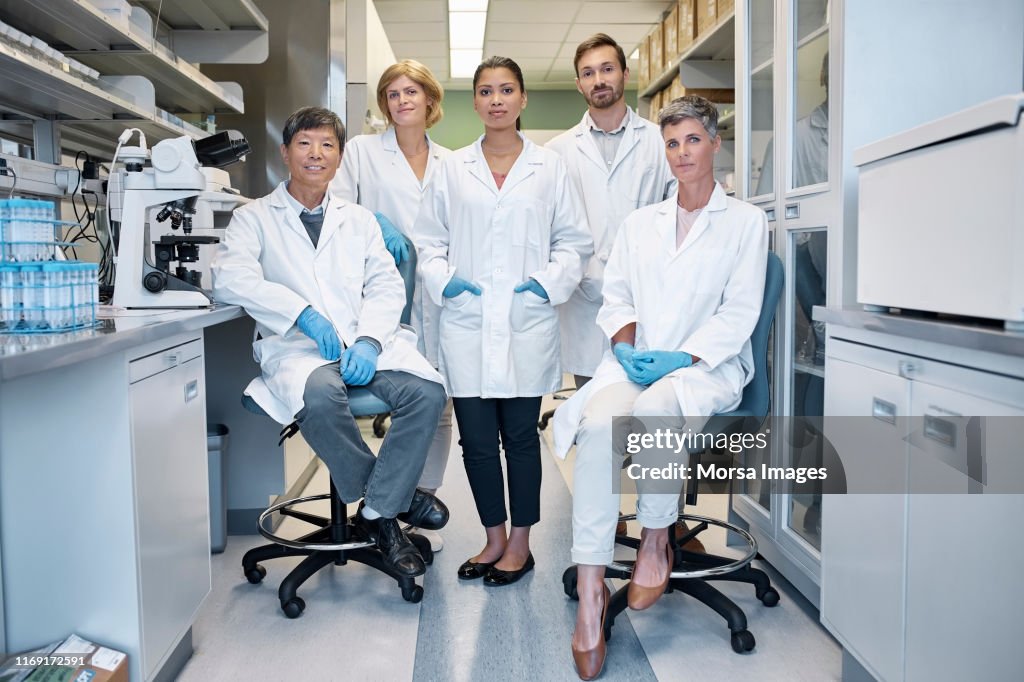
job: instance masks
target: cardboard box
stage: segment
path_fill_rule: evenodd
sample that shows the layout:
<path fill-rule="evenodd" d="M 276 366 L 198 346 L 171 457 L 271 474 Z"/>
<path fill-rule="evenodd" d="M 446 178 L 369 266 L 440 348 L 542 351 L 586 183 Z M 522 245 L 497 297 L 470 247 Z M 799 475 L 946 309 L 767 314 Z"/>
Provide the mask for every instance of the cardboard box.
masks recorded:
<path fill-rule="evenodd" d="M 696 2 L 701 0 L 680 0 L 677 6 L 678 16 L 677 47 L 680 53 L 684 52 L 693 42 L 697 36 L 696 11 Z"/>
<path fill-rule="evenodd" d="M 735 89 L 697 88 L 690 88 L 680 85 L 680 94 L 677 96 L 692 95 L 696 95 L 704 97 L 714 103 L 735 103 Z"/>
<path fill-rule="evenodd" d="M 663 46 L 663 38 L 661 25 L 659 23 L 650 34 L 650 79 L 654 81 L 661 73 L 665 64 L 665 58 Z"/>
<path fill-rule="evenodd" d="M 0 668 L 0 682 L 78 682 L 86 680 L 90 682 L 129 682 L 127 654 L 95 644 L 73 634 L 66 639 L 37 650 L 9 657 Z"/>
<path fill-rule="evenodd" d="M 717 15 L 719 19 L 721 19 L 735 12 L 735 4 L 734 0 L 717 0 Z"/>
<path fill-rule="evenodd" d="M 650 62 L 650 40 L 648 35 L 641 42 L 639 46 L 639 65 L 637 77 L 638 90 L 644 90 L 650 82 L 651 77 Z"/>
<path fill-rule="evenodd" d="M 665 55 L 665 61 L 670 62 L 676 58 L 679 54 L 678 45 L 678 22 L 679 8 L 678 5 L 672 8 L 668 15 L 662 23 L 663 43 Z"/>
<path fill-rule="evenodd" d="M 702 35 L 712 28 L 717 24 L 718 17 L 717 6 L 717 0 L 696 0 L 696 14 L 697 32 L 698 36 Z"/>
<path fill-rule="evenodd" d="M 651 103 L 651 107 L 648 118 L 657 124 L 658 114 L 665 103 L 664 100 L 664 91 L 658 91 L 652 98 Z"/>

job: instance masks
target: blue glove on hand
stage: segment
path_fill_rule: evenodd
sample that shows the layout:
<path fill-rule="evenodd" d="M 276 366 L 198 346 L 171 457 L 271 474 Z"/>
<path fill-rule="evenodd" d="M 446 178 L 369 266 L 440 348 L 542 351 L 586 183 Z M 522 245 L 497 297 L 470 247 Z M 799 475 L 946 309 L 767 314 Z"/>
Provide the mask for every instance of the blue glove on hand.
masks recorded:
<path fill-rule="evenodd" d="M 331 322 L 314 310 L 311 306 L 307 306 L 296 320 L 296 324 L 303 333 L 316 342 L 320 353 L 324 359 L 333 361 L 338 359 L 340 350 L 340 342 L 336 331 Z"/>
<path fill-rule="evenodd" d="M 368 384 L 375 374 L 378 356 L 378 352 L 372 344 L 365 341 L 358 341 L 342 353 L 339 365 L 339 371 L 344 382 L 350 386 L 362 386 Z"/>
<path fill-rule="evenodd" d="M 637 367 L 634 361 L 636 351 L 633 345 L 623 342 L 618 342 L 613 347 L 613 353 L 623 368 L 629 379 L 635 383 L 641 383 Z"/>
<path fill-rule="evenodd" d="M 482 293 L 481 289 L 474 283 L 461 278 L 455 275 L 444 288 L 442 294 L 444 298 L 453 298 L 466 291 L 478 296 Z"/>
<path fill-rule="evenodd" d="M 546 300 L 549 300 L 549 296 L 543 286 L 533 278 L 531 278 L 517 285 L 514 290 L 515 293 L 521 293 L 525 291 L 529 291 Z"/>
<path fill-rule="evenodd" d="M 633 361 L 636 366 L 640 385 L 650 385 L 675 370 L 692 366 L 692 356 L 686 352 L 678 351 L 666 351 L 654 350 L 634 353 Z"/>
<path fill-rule="evenodd" d="M 396 265 L 400 264 L 403 260 L 408 258 L 408 247 L 405 238 L 389 219 L 380 212 L 375 212 L 375 216 L 380 226 L 383 240 L 388 251 L 394 257 Z"/>

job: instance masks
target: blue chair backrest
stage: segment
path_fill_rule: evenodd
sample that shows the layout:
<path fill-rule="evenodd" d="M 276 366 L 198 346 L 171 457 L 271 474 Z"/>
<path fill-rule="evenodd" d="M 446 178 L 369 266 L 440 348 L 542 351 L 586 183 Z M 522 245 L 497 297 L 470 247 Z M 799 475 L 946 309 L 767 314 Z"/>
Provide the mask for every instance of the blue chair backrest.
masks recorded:
<path fill-rule="evenodd" d="M 767 356 L 769 336 L 784 282 L 784 273 L 781 261 L 775 253 L 769 252 L 767 261 L 766 280 L 761 311 L 756 325 L 751 336 L 751 346 L 754 364 L 754 375 L 750 383 L 745 387 L 740 405 L 736 411 L 763 418 L 767 416 L 770 404 L 770 381 Z"/>
<path fill-rule="evenodd" d="M 415 284 L 415 275 L 417 263 L 417 255 L 415 247 L 408 237 L 404 237 L 408 251 L 408 257 L 403 260 L 397 267 L 397 268 L 405 283 L 406 295 L 406 304 L 402 312 L 400 322 L 403 324 L 410 324 L 413 299 Z"/>

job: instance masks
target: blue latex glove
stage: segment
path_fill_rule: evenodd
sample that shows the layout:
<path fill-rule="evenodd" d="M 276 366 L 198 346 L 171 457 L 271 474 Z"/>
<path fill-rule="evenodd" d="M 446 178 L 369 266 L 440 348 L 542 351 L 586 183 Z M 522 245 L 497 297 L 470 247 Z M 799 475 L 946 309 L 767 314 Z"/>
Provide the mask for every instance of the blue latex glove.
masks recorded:
<path fill-rule="evenodd" d="M 408 247 L 405 238 L 389 219 L 380 212 L 375 212 L 375 216 L 380 226 L 384 242 L 387 249 L 395 259 L 396 265 L 400 264 L 403 260 L 408 258 Z"/>
<path fill-rule="evenodd" d="M 543 286 L 533 278 L 531 278 L 517 285 L 514 289 L 515 293 L 521 293 L 525 291 L 529 291 L 546 300 L 549 300 L 549 296 Z"/>
<path fill-rule="evenodd" d="M 638 352 L 632 357 L 638 371 L 639 381 L 642 385 L 650 385 L 671 372 L 681 368 L 690 367 L 692 363 L 692 356 L 686 352 L 678 351 L 669 351 L 654 350 L 650 351 Z"/>
<path fill-rule="evenodd" d="M 634 361 L 636 351 L 633 345 L 623 342 L 618 342 L 613 347 L 613 353 L 623 368 L 629 379 L 636 383 L 641 383 L 637 367 Z"/>
<path fill-rule="evenodd" d="M 444 288 L 442 294 L 446 298 L 453 298 L 466 291 L 478 296 L 482 293 L 481 289 L 474 283 L 461 278 L 455 275 Z"/>
<path fill-rule="evenodd" d="M 339 365 L 339 371 L 344 382 L 350 386 L 363 386 L 370 382 L 376 371 L 378 352 L 373 345 L 365 341 L 358 341 L 342 353 Z"/>
<path fill-rule="evenodd" d="M 333 361 L 338 359 L 341 345 L 336 331 L 331 322 L 314 310 L 311 306 L 307 306 L 296 320 L 296 324 L 303 333 L 316 342 L 321 355 L 324 359 Z"/>

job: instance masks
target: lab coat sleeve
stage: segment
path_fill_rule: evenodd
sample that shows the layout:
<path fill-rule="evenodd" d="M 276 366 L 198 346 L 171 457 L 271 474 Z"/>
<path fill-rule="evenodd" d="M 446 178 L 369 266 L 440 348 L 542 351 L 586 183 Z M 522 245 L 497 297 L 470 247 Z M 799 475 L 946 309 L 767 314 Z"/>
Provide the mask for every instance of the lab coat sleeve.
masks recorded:
<path fill-rule="evenodd" d="M 543 286 L 552 305 L 558 305 L 567 301 L 581 281 L 588 260 L 594 252 L 594 247 L 576 188 L 571 181 L 561 158 L 556 157 L 557 188 L 555 192 L 556 202 L 551 229 L 551 243 L 549 260 L 545 268 L 529 275 Z"/>
<path fill-rule="evenodd" d="M 455 268 L 448 264 L 448 254 L 450 239 L 449 223 L 450 217 L 449 193 L 450 165 L 445 161 L 436 177 L 430 182 L 422 200 L 412 231 L 412 240 L 417 248 L 418 264 L 426 292 L 436 305 L 443 305 L 443 290 L 455 274 Z"/>
<path fill-rule="evenodd" d="M 634 302 L 630 262 L 630 245 L 628 235 L 630 231 L 630 222 L 628 218 L 617 235 L 604 271 L 604 281 L 602 289 L 603 302 L 596 319 L 598 325 L 609 339 L 626 325 L 637 322 L 638 317 Z"/>
<path fill-rule="evenodd" d="M 290 330 L 301 313 L 310 303 L 285 285 L 265 280 L 261 260 L 263 253 L 262 226 L 255 212 L 242 208 L 235 212 L 218 247 L 211 265 L 214 298 L 219 302 L 240 305 L 261 325 L 282 336 Z"/>
<path fill-rule="evenodd" d="M 332 194 L 354 203 L 360 204 L 359 187 L 361 146 L 353 140 L 348 143 L 342 155 L 342 164 L 331 183 L 330 188 Z"/>
<path fill-rule="evenodd" d="M 398 328 L 402 311 L 406 303 L 406 294 L 404 282 L 395 265 L 394 259 L 386 249 L 379 227 L 371 213 L 361 229 L 366 236 L 365 246 L 366 250 L 364 269 L 363 292 L 358 320 L 356 337 L 369 336 L 385 347 Z"/>
<path fill-rule="evenodd" d="M 744 345 L 750 337 L 759 317 L 763 296 L 767 263 L 768 239 L 767 219 L 763 211 L 757 210 L 745 221 L 734 267 L 723 291 L 721 300 L 714 315 L 685 340 L 681 349 L 700 358 L 713 369 L 723 362 L 740 354 Z"/>

